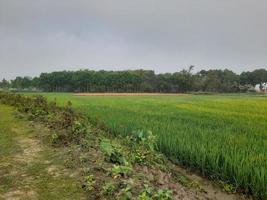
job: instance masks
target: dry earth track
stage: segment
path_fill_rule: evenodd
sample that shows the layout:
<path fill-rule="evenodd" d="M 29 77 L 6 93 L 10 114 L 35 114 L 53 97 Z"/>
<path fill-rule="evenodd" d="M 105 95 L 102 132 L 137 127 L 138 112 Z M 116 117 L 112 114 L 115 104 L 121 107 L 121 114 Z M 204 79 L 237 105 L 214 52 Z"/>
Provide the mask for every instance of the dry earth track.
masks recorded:
<path fill-rule="evenodd" d="M 74 93 L 74 96 L 172 96 L 185 95 L 187 94 L 177 93 Z"/>

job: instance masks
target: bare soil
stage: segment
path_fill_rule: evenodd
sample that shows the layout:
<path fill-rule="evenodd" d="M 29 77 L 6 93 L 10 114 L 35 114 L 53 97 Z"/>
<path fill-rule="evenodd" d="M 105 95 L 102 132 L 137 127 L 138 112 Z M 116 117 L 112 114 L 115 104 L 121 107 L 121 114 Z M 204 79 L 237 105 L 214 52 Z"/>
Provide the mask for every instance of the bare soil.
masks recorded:
<path fill-rule="evenodd" d="M 74 96 L 172 96 L 185 95 L 187 94 L 177 93 L 74 93 Z"/>

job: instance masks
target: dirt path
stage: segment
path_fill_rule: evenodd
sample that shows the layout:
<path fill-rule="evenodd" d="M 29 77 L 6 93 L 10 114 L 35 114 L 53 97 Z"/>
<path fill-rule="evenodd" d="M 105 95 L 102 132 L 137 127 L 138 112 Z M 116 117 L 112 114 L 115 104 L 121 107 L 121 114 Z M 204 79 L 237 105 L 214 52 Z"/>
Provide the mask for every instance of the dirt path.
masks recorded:
<path fill-rule="evenodd" d="M 178 96 L 185 95 L 187 94 L 177 93 L 74 93 L 74 96 Z"/>
<path fill-rule="evenodd" d="M 79 185 L 78 179 L 75 175 L 75 171 L 67 170 L 64 165 L 64 160 L 66 157 L 64 149 L 54 149 L 44 144 L 42 139 L 49 131 L 35 125 L 29 125 L 29 122 L 15 118 L 13 115 L 13 109 L 7 106 L 0 105 L 0 186 L 0 199 L 7 200 L 34 199 L 42 199 L 46 200 L 53 199 L 84 199 L 84 195 Z"/>

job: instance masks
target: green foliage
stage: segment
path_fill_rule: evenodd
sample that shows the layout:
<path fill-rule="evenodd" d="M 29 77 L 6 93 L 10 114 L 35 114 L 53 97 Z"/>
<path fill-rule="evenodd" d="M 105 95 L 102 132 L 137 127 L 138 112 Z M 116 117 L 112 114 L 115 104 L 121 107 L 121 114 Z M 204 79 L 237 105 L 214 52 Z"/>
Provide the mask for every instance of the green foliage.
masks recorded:
<path fill-rule="evenodd" d="M 138 149 L 135 150 L 133 154 L 132 153 L 134 163 L 142 164 L 146 164 L 147 158 L 146 154 L 147 150 L 138 148 Z"/>
<path fill-rule="evenodd" d="M 114 182 L 107 182 L 103 185 L 102 189 L 102 193 L 107 196 L 109 196 L 113 195 L 115 191 L 117 188 L 117 187 Z"/>
<path fill-rule="evenodd" d="M 74 121 L 72 125 L 72 140 L 76 141 L 76 143 L 78 143 L 82 140 L 80 139 L 85 137 L 83 136 L 85 136 L 87 132 L 87 128 L 86 125 L 78 121 Z"/>
<path fill-rule="evenodd" d="M 155 199 L 158 200 L 171 200 L 175 199 L 173 197 L 173 192 L 171 190 L 165 189 L 160 189 L 154 196 Z"/>
<path fill-rule="evenodd" d="M 161 189 L 157 191 L 156 191 L 151 187 L 145 184 L 144 187 L 143 191 L 139 194 L 137 199 L 140 200 L 173 200 L 173 192 L 171 190 L 165 189 Z"/>
<path fill-rule="evenodd" d="M 114 165 L 112 169 L 111 170 L 111 175 L 114 177 L 112 178 L 125 177 L 128 175 L 129 175 L 132 170 L 133 169 L 129 166 L 118 165 Z"/>
<path fill-rule="evenodd" d="M 149 150 L 153 151 L 155 149 L 156 145 L 156 136 L 152 134 L 152 132 L 151 131 L 137 130 L 138 131 L 133 131 L 131 135 L 130 136 L 130 141 L 131 139 L 134 143 L 140 144 L 144 146 Z"/>
<path fill-rule="evenodd" d="M 153 199 L 144 192 L 142 192 L 138 197 L 137 199 L 140 200 L 151 200 Z"/>
<path fill-rule="evenodd" d="M 94 189 L 96 182 L 94 175 L 88 175 L 85 177 L 84 186 L 85 190 L 88 191 L 92 191 Z"/>
<path fill-rule="evenodd" d="M 145 183 L 143 191 L 139 194 L 137 199 L 140 200 L 152 200 L 153 194 L 153 188 L 149 186 L 146 184 Z"/>
<path fill-rule="evenodd" d="M 234 193 L 235 192 L 235 188 L 232 184 L 224 183 L 223 182 L 223 187 L 224 191 L 226 191 L 228 193 Z"/>
<path fill-rule="evenodd" d="M 53 144 L 57 144 L 59 139 L 59 135 L 55 133 L 51 135 L 51 139 Z"/>
<path fill-rule="evenodd" d="M 195 66 L 189 66 L 188 68 L 172 73 L 155 74 L 155 72 L 151 70 L 142 70 L 108 71 L 101 70 L 101 71 L 84 70 L 74 71 L 66 71 L 47 73 L 43 73 L 38 77 L 32 79 L 29 77 L 17 77 L 10 82 L 3 80 L 0 84 L 0 88 L 8 88 L 12 87 L 19 91 L 29 90 L 38 88 L 47 92 L 159 92 L 170 93 L 199 91 L 203 92 L 246 92 L 250 89 L 246 85 L 254 86 L 259 83 L 262 90 L 263 83 L 266 83 L 267 71 L 266 69 L 258 69 L 251 72 L 244 72 L 239 75 L 228 69 L 220 70 L 216 69 L 212 70 L 202 70 L 194 74 L 192 71 Z"/>
<path fill-rule="evenodd" d="M 78 121 L 75 121 L 73 127 L 73 134 L 78 135 L 85 134 L 87 131 L 87 127 L 83 124 Z"/>
<path fill-rule="evenodd" d="M 117 200 L 132 200 L 133 198 L 132 190 L 132 186 L 131 185 L 126 183 L 125 187 L 122 189 L 120 191 L 118 195 Z"/>
<path fill-rule="evenodd" d="M 1 90 L 2 89 L 8 89 L 10 86 L 10 82 L 5 79 L 4 78 L 1 82 L 0 80 L 0 92 Z"/>
<path fill-rule="evenodd" d="M 151 166 L 156 165 L 160 166 L 162 161 L 162 158 L 159 153 L 154 150 L 157 148 L 156 142 L 157 142 L 155 134 L 154 136 L 151 131 L 137 130 L 138 131 L 133 131 L 131 135 L 126 137 L 127 145 L 131 148 L 130 157 L 130 162 L 133 163 L 137 163 L 141 165 Z"/>
<path fill-rule="evenodd" d="M 56 131 L 56 135 L 51 135 L 52 143 L 56 144 L 63 143 L 65 144 L 71 142 L 79 143 L 82 137 L 84 137 L 87 132 L 86 126 L 81 122 L 77 120 L 79 117 L 74 112 L 69 101 L 65 107 L 58 107 L 54 101 L 49 103 L 45 97 L 39 95 L 30 97 L 18 94 L 9 93 L 5 92 L 0 92 L 0 103 L 1 103 L 17 107 L 19 112 L 26 113 L 29 120 L 41 122 L 51 129 Z"/>
<path fill-rule="evenodd" d="M 120 148 L 115 146 L 116 145 L 112 145 L 110 140 L 108 139 L 103 139 L 100 144 L 100 146 L 101 150 L 105 153 L 106 159 L 109 163 L 110 162 L 117 164 L 127 164 L 127 163 L 124 157 Z"/>

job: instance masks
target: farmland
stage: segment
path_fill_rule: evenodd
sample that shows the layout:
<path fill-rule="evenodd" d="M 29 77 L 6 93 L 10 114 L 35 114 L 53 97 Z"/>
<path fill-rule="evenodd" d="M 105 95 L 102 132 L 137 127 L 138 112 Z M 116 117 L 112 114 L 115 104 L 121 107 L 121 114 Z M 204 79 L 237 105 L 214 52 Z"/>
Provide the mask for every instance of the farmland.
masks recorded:
<path fill-rule="evenodd" d="M 200 171 L 203 175 L 222 180 L 239 188 L 243 188 L 248 192 L 258 196 L 266 195 L 267 171 L 267 158 L 266 154 L 267 144 L 267 96 L 234 95 L 209 95 L 155 96 L 73 96 L 72 94 L 56 93 L 42 93 L 49 99 L 57 99 L 58 104 L 64 104 L 68 101 L 72 101 L 74 108 L 85 114 L 95 123 L 107 127 L 114 135 L 119 134 L 126 135 L 130 134 L 135 130 L 151 130 L 157 137 L 157 141 L 158 149 L 169 157 L 177 161 L 181 164 Z"/>

